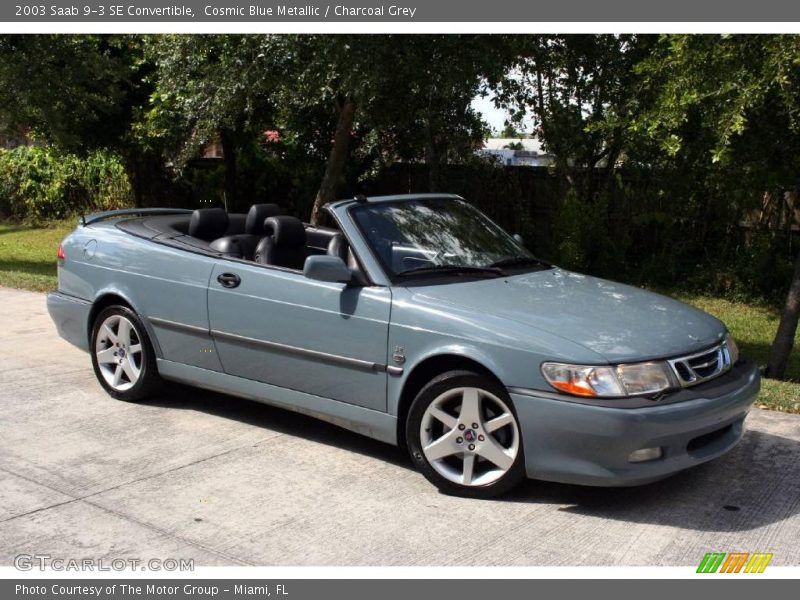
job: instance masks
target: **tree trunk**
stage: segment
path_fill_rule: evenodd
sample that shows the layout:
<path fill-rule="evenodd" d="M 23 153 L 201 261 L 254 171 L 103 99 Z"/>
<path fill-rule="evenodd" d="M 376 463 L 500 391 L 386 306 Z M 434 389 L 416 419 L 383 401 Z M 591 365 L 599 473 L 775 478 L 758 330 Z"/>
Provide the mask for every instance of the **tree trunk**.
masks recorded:
<path fill-rule="evenodd" d="M 770 378 L 780 379 L 784 377 L 788 361 L 792 350 L 800 316 L 800 252 L 796 261 L 792 280 L 776 335 L 772 345 L 765 375 Z"/>
<path fill-rule="evenodd" d="M 142 170 L 140 161 L 134 158 L 128 160 L 128 168 L 129 178 L 134 197 L 134 203 L 136 208 L 143 208 L 142 178 L 141 172 Z"/>
<path fill-rule="evenodd" d="M 340 109 L 332 147 L 329 156 L 323 178 L 315 198 L 310 219 L 311 225 L 318 225 L 322 214 L 321 209 L 325 203 L 335 200 L 336 186 L 341 177 L 348 154 L 349 146 L 356 106 L 352 97 L 348 96 Z"/>
<path fill-rule="evenodd" d="M 220 141 L 222 146 L 225 169 L 225 174 L 224 189 L 227 210 L 233 211 L 238 208 L 237 187 L 237 162 L 236 149 L 231 130 L 223 129 L 220 133 Z"/>
<path fill-rule="evenodd" d="M 436 89 L 436 82 L 429 88 L 425 124 L 425 161 L 428 167 L 429 185 L 429 192 L 437 192 L 439 187 L 440 159 L 440 154 L 436 145 L 433 122 L 433 112 L 434 96 Z"/>

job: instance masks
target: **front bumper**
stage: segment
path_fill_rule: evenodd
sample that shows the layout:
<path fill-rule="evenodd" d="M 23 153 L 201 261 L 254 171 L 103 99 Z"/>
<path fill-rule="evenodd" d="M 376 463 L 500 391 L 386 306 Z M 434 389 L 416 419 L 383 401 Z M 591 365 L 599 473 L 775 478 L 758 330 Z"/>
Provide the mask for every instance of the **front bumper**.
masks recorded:
<path fill-rule="evenodd" d="M 678 394 L 693 396 L 683 401 L 661 404 L 654 400 L 651 406 L 640 408 L 617 408 L 574 403 L 536 395 L 535 391 L 511 391 L 511 397 L 521 425 L 527 475 L 531 478 L 567 483 L 603 486 L 624 486 L 648 483 L 710 460 L 727 452 L 742 438 L 744 420 L 759 391 L 760 378 L 757 366 L 750 362 L 739 362 L 727 375 Z M 660 459 L 639 463 L 628 462 L 629 455 L 640 448 L 662 447 L 663 455 Z"/>
<path fill-rule="evenodd" d="M 85 300 L 56 291 L 47 294 L 47 308 L 60 336 L 82 350 L 89 352 L 88 320 L 91 310 L 91 303 Z"/>

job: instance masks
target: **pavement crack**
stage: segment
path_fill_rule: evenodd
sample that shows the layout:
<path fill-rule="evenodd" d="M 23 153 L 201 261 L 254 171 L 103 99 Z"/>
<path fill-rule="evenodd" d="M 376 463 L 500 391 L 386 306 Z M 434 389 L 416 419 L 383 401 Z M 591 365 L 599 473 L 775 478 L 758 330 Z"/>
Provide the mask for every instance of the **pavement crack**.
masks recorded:
<path fill-rule="evenodd" d="M 82 496 L 77 496 L 56 487 L 2 467 L 0 467 L 0 471 L 54 491 L 69 497 L 67 500 L 21 513 L 2 520 L 0 525 L 14 520 L 62 506 L 81 502 L 122 519 L 181 542 L 204 551 L 247 566 L 252 566 L 253 564 L 241 558 L 178 535 L 146 522 L 99 504 L 90 500 L 93 496 L 153 477 L 159 476 L 195 464 L 221 456 L 245 447 L 246 445 L 222 452 L 152 475 L 114 486 L 105 490 Z"/>
<path fill-rule="evenodd" d="M 191 546 L 198 548 L 242 565 L 250 566 L 254 564 L 239 557 L 176 534 L 126 514 L 109 508 L 91 500 L 100 495 L 127 486 L 171 473 L 227 455 L 246 448 L 257 446 L 266 441 L 283 435 L 279 433 L 259 440 L 255 443 L 251 442 L 183 464 L 148 475 L 130 480 L 89 494 L 78 496 L 52 485 L 2 467 L 0 471 L 54 491 L 68 497 L 65 501 L 34 509 L 2 520 L 0 524 L 62 506 L 78 502 L 82 502 L 110 514 Z"/>
<path fill-rule="evenodd" d="M 71 498 L 65 501 L 45 506 L 30 510 L 20 514 L 14 515 L 5 519 L 0 520 L 0 524 L 3 524 L 13 520 L 55 508 L 79 501 L 79 498 Z"/>
<path fill-rule="evenodd" d="M 170 538 L 194 547 L 246 566 L 254 566 L 254 564 L 239 557 L 206 545 L 191 539 L 178 535 L 159 527 L 126 514 L 88 500 L 82 499 L 83 502 L 107 513 Z"/>

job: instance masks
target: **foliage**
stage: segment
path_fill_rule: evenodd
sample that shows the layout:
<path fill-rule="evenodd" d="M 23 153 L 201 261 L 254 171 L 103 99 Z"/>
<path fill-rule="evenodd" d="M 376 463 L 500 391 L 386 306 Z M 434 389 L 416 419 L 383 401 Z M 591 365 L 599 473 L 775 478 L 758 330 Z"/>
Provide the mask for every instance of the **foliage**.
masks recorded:
<path fill-rule="evenodd" d="M 221 129 L 238 130 L 246 124 L 269 123 L 273 109 L 272 98 L 277 89 L 277 76 L 281 73 L 280 56 L 273 50 L 274 36 L 209 35 L 201 36 L 167 35 L 147 38 L 146 55 L 155 66 L 152 76 L 153 90 L 139 133 L 150 142 L 157 140 L 177 152 L 174 157 L 179 167 L 196 156 L 202 146 L 216 140 Z"/>
<path fill-rule="evenodd" d="M 650 100 L 632 124 L 632 129 L 645 132 L 659 141 L 664 150 L 671 156 L 677 155 L 694 141 L 686 126 L 698 127 L 710 133 L 707 159 L 713 162 L 727 161 L 738 162 L 744 158 L 763 168 L 792 169 L 792 162 L 771 160 L 791 158 L 780 146 L 800 133 L 800 98 L 797 93 L 800 76 L 800 37 L 787 35 L 752 36 L 681 35 L 662 37 L 649 56 L 636 66 L 646 95 Z M 742 156 L 740 142 L 753 141 L 777 133 L 780 137 L 768 146 L 778 155 Z"/>
<path fill-rule="evenodd" d="M 344 176 L 366 179 L 394 160 L 426 160 L 431 166 L 432 182 L 438 163 L 470 157 L 487 132 L 484 123 L 471 107 L 471 101 L 481 90 L 482 80 L 490 70 L 494 77 L 506 67 L 497 49 L 500 39 L 475 36 L 380 36 L 274 35 L 270 36 L 162 36 L 149 41 L 147 54 L 158 68 L 154 74 L 154 90 L 143 126 L 144 136 L 164 141 L 177 168 L 188 164 L 201 146 L 220 136 L 226 155 L 249 151 L 247 141 L 262 134 L 265 129 L 279 131 L 281 152 L 322 171 L 321 163 L 327 163 L 318 197 L 332 200 Z"/>
<path fill-rule="evenodd" d="M 441 183 L 437 181 L 439 165 L 447 163 L 460 163 L 471 158 L 489 132 L 481 117 L 471 106 L 474 97 L 487 93 L 486 81 L 498 79 L 508 67 L 511 47 L 502 36 L 427 35 L 423 36 L 390 36 L 380 47 L 382 60 L 378 67 L 383 74 L 381 86 L 364 110 L 363 122 L 380 133 L 380 138 L 368 148 L 382 167 L 398 160 L 415 161 L 423 159 L 430 169 L 430 186 L 434 191 Z"/>
<path fill-rule="evenodd" d="M 1 35 L 0 40 L 0 123 L 6 127 L 32 129 L 37 136 L 51 143 L 74 152 L 82 153 L 88 149 L 113 145 L 126 135 L 130 122 L 132 81 L 137 67 L 133 62 L 135 39 L 130 36 L 64 35 Z"/>
<path fill-rule="evenodd" d="M 722 187 L 745 196 L 751 202 L 739 205 L 740 210 L 753 206 L 756 199 L 765 195 L 781 197 L 788 192 L 797 195 L 800 160 L 800 36 L 774 35 L 746 36 L 662 36 L 652 52 L 636 66 L 642 88 L 640 111 L 630 121 L 628 129 L 658 143 L 661 150 L 673 161 L 695 175 L 700 182 L 718 181 L 719 166 L 736 172 L 737 176 L 724 182 Z M 782 377 L 787 367 L 800 317 L 800 256 L 798 252 L 789 286 L 784 309 L 766 372 L 771 377 Z M 729 205 L 734 205 L 736 195 L 729 196 Z"/>
<path fill-rule="evenodd" d="M 633 106 L 632 89 L 635 84 L 634 66 L 646 53 L 653 40 L 651 36 L 571 35 L 567 36 L 520 36 L 514 40 L 515 55 L 511 70 L 498 84 L 498 102 L 515 113 L 511 120 L 520 122 L 524 116 L 531 115 L 538 134 L 546 150 L 555 155 L 557 172 L 567 178 L 583 201 L 594 201 L 597 192 L 591 179 L 583 179 L 589 187 L 580 190 L 574 176 L 577 170 L 608 165 L 614 167 L 626 146 L 624 125 Z"/>
<path fill-rule="evenodd" d="M 43 146 L 17 147 L 13 150 L 0 150 L 0 215 L 37 222 L 61 218 L 84 211 L 105 210 L 128 206 L 131 202 L 131 191 L 125 170 L 119 159 L 104 151 L 97 151 L 83 158 L 73 154 L 62 153 L 51 147 Z"/>
<path fill-rule="evenodd" d="M 619 196 L 618 170 L 627 162 L 633 141 L 625 126 L 636 108 L 636 76 L 633 69 L 656 40 L 651 36 L 623 35 L 569 35 L 565 36 L 516 36 L 509 42 L 514 51 L 511 69 L 495 83 L 497 103 L 511 112 L 511 123 L 520 123 L 530 116 L 545 150 L 554 156 L 553 175 L 567 183 L 554 224 L 562 238 L 556 241 L 552 257 L 561 263 L 595 273 L 612 274 L 620 271 L 618 263 L 624 262 L 630 236 L 628 231 L 613 224 L 615 206 L 612 196 Z"/>
<path fill-rule="evenodd" d="M 315 193 L 323 199 L 375 189 L 396 193 L 380 183 L 394 164 L 425 164 L 428 180 L 423 187 L 493 197 L 482 202 L 554 260 L 592 272 L 634 280 L 691 282 L 690 287 L 735 294 L 779 293 L 792 247 L 785 232 L 757 231 L 746 240 L 736 224 L 765 192 L 776 196 L 798 183 L 798 36 L 480 35 L 233 35 L 91 36 L 1 36 L 0 46 L 0 124 L 33 126 L 34 135 L 82 155 L 104 146 L 121 155 L 138 203 L 188 205 L 228 198 L 231 210 L 245 210 L 252 201 L 275 198 L 307 218 Z M 556 160 L 552 182 L 542 184 L 557 196 L 551 220 L 529 208 L 535 198 L 510 170 L 478 164 L 472 158 L 487 129 L 470 105 L 474 96 L 491 93 L 513 113 L 506 127 L 508 134 L 532 115 L 538 136 Z M 220 139 L 227 159 L 217 165 L 196 159 L 203 144 Z M 350 122 L 341 122 L 345 105 L 351 106 Z M 339 124 L 345 133 L 333 144 Z M 454 176 L 456 166 L 467 180 Z"/>

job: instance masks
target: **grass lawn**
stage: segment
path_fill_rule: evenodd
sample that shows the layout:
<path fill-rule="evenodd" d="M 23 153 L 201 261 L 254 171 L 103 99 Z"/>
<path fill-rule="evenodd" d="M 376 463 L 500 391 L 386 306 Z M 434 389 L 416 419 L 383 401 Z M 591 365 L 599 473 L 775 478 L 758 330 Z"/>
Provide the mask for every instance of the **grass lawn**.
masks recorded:
<path fill-rule="evenodd" d="M 760 305 L 735 302 L 719 298 L 699 296 L 676 295 L 678 299 L 694 305 L 719 318 L 726 324 L 740 348 L 741 353 L 751 358 L 761 365 L 766 364 L 771 344 L 776 331 L 780 317 L 779 308 Z M 785 382 L 767 379 L 762 379 L 762 391 L 758 403 L 772 409 L 800 413 L 800 329 L 798 329 L 794 348 L 788 364 L 786 375 L 790 381 Z"/>
<path fill-rule="evenodd" d="M 0 285 L 36 291 L 44 291 L 56 288 L 56 254 L 59 242 L 75 227 L 76 218 L 42 227 L 32 227 L 0 221 Z M 777 308 L 754 304 L 729 301 L 725 299 L 684 294 L 675 296 L 716 316 L 725 322 L 740 346 L 742 353 L 752 358 L 762 365 L 766 362 L 770 346 L 778 324 L 779 312 Z M 762 391 L 759 402 L 763 407 L 790 412 L 800 413 L 800 335 L 798 335 L 787 373 L 791 381 L 783 382 L 766 379 L 762 381 Z"/>
<path fill-rule="evenodd" d="M 0 221 L 0 285 L 36 291 L 50 290 L 56 288 L 56 265 L 58 244 L 76 226 L 77 218 L 66 221 L 55 222 L 46 226 L 34 227 Z"/>

